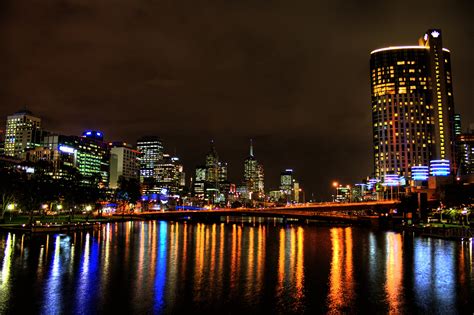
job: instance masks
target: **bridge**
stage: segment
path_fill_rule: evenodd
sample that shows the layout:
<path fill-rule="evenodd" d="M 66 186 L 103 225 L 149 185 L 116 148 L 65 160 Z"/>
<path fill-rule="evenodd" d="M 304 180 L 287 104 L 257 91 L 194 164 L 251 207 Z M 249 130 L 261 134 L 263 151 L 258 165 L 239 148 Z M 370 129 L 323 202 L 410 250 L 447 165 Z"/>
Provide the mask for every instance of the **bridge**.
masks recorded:
<path fill-rule="evenodd" d="M 260 208 L 244 208 L 230 209 L 226 208 L 220 209 L 194 210 L 170 211 L 155 211 L 126 214 L 114 214 L 115 217 L 150 220 L 156 219 L 160 220 L 181 220 L 185 219 L 208 220 L 219 220 L 223 217 L 273 217 L 285 219 L 295 219 L 303 222 L 308 220 L 317 221 L 325 221 L 347 223 L 373 224 L 377 222 L 382 214 L 386 213 L 395 208 L 400 203 L 397 201 L 382 201 L 380 202 L 344 203 L 311 203 L 299 204 L 282 207 Z"/>

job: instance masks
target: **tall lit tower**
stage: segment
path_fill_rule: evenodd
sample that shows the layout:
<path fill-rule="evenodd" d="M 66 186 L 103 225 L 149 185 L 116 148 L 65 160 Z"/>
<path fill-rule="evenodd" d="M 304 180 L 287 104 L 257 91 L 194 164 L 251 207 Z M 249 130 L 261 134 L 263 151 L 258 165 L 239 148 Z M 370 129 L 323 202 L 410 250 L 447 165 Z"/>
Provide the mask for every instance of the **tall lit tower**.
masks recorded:
<path fill-rule="evenodd" d="M 264 172 L 263 165 L 259 163 L 256 159 L 254 155 L 253 148 L 253 142 L 251 138 L 250 144 L 249 156 L 245 159 L 244 164 L 244 181 L 247 187 L 248 192 L 258 193 L 260 197 L 263 197 L 264 191 Z"/>
<path fill-rule="evenodd" d="M 7 121 L 5 139 L 5 155 L 14 157 L 21 158 L 27 148 L 28 149 L 33 148 L 40 145 L 41 141 L 41 118 L 34 116 L 29 110 L 21 110 L 7 117 Z"/>
<path fill-rule="evenodd" d="M 156 178 L 156 167 L 161 159 L 163 158 L 163 146 L 161 141 L 158 137 L 154 136 L 146 136 L 137 140 L 137 150 L 141 153 L 140 160 L 140 181 L 143 182 L 147 178 Z"/>
<path fill-rule="evenodd" d="M 378 49 L 371 52 L 370 64 L 373 132 L 374 168 L 377 177 L 383 178 L 388 174 L 396 174 L 410 178 L 412 166 L 429 166 L 431 162 L 442 161 L 449 164 L 452 172 L 456 168 L 454 144 L 454 111 L 450 51 L 442 47 L 441 29 L 430 29 L 420 38 L 418 46 L 400 46 Z"/>

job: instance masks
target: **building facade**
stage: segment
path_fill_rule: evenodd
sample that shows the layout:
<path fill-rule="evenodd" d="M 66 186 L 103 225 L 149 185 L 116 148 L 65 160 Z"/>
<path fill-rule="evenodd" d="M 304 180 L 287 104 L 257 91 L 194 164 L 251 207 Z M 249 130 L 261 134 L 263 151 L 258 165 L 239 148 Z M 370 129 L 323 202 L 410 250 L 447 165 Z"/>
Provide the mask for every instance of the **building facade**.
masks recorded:
<path fill-rule="evenodd" d="M 94 184 L 98 181 L 105 186 L 109 180 L 109 167 L 110 153 L 108 144 L 103 142 L 95 137 L 81 136 L 50 135 L 43 137 L 42 146 L 60 152 L 60 163 L 70 163 L 69 161 L 74 160 L 74 165 L 82 176 L 85 184 Z M 94 182 L 90 181 L 94 178 Z"/>
<path fill-rule="evenodd" d="M 264 172 L 263 165 L 258 162 L 254 155 L 253 146 L 252 140 L 250 140 L 250 145 L 249 156 L 245 159 L 244 164 L 244 182 L 247 188 L 247 191 L 250 199 L 260 198 L 264 198 Z M 249 195 L 254 195 L 252 197 Z"/>
<path fill-rule="evenodd" d="M 474 174 L 474 129 L 471 132 L 460 134 L 457 139 L 457 145 L 459 149 L 459 157 L 460 161 L 459 170 L 458 174 L 463 175 L 470 175 Z"/>
<path fill-rule="evenodd" d="M 127 179 L 139 179 L 139 173 L 140 167 L 139 158 L 140 152 L 134 149 L 125 143 L 112 143 L 110 150 L 110 171 L 109 188 L 114 189 L 119 188 L 119 183 L 120 177 Z"/>
<path fill-rule="evenodd" d="M 137 150 L 141 153 L 140 160 L 140 181 L 143 183 L 145 179 L 150 178 L 156 178 L 156 168 L 159 162 L 163 157 L 163 146 L 162 142 L 158 137 L 154 136 L 146 136 L 137 140 Z"/>
<path fill-rule="evenodd" d="M 156 166 L 155 175 L 156 173 L 156 185 L 159 191 L 163 191 L 165 188 L 169 195 L 182 195 L 185 184 L 185 175 L 183 166 L 180 162 L 178 157 L 173 157 L 168 154 L 163 154 L 163 156 Z"/>
<path fill-rule="evenodd" d="M 440 30 L 432 29 L 426 32 L 420 40 L 418 46 L 401 46 L 378 49 L 371 52 L 370 65 L 370 72 L 372 107 L 373 135 L 374 171 L 377 178 L 384 178 L 388 174 L 396 174 L 407 178 L 411 178 L 411 168 L 416 165 L 429 166 L 432 160 L 448 161 L 452 173 L 456 168 L 454 122 L 454 108 L 450 54 L 449 50 L 442 47 L 442 38 Z"/>
<path fill-rule="evenodd" d="M 40 146 L 42 134 L 41 127 L 41 118 L 34 116 L 29 110 L 23 110 L 17 112 L 14 114 L 7 117 L 4 151 L 5 155 L 18 158 L 24 158 L 25 150 Z"/>

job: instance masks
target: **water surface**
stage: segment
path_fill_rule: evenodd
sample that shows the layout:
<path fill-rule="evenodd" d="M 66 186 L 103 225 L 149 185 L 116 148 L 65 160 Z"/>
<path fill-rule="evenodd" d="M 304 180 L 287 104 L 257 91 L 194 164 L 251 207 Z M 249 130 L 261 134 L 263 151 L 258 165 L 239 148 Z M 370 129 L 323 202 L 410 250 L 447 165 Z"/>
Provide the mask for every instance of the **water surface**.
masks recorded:
<path fill-rule="evenodd" d="M 138 314 L 167 313 L 315 313 L 405 313 L 472 314 L 474 309 L 471 301 L 474 295 L 473 244 L 420 237 L 410 234 L 376 231 L 355 227 L 324 227 L 312 225 L 285 225 L 249 219 L 244 222 L 202 223 L 153 221 L 141 222 L 109 223 L 95 231 L 53 235 L 33 236 L 11 233 L 0 234 L 0 313 L 83 314 L 105 313 Z"/>

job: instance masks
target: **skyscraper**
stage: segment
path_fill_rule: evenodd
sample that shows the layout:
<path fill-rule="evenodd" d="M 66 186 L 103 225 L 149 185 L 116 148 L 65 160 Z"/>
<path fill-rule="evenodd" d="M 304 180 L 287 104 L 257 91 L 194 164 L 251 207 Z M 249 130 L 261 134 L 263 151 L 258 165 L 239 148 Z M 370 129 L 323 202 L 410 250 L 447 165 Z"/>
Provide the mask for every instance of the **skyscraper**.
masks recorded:
<path fill-rule="evenodd" d="M 459 161 L 460 165 L 458 175 L 469 175 L 474 174 L 474 127 L 473 129 L 469 129 L 467 133 L 463 133 L 459 135 L 457 139 Z"/>
<path fill-rule="evenodd" d="M 140 163 L 140 181 L 143 182 L 147 178 L 156 178 L 156 167 L 161 159 L 163 158 L 163 146 L 161 141 L 158 137 L 152 136 L 146 136 L 137 140 L 137 150 L 141 152 Z"/>
<path fill-rule="evenodd" d="M 449 164 L 453 172 L 456 167 L 455 155 L 454 118 L 454 110 L 450 53 L 448 49 L 442 47 L 441 29 L 430 29 L 420 38 L 418 46 L 402 46 L 382 48 L 371 52 L 370 65 L 373 129 L 373 142 L 375 175 L 379 178 L 384 178 L 388 174 L 396 174 L 409 178 L 412 166 L 429 166 L 431 161 L 441 161 Z"/>
<path fill-rule="evenodd" d="M 139 158 L 140 152 L 132 148 L 125 143 L 113 143 L 110 152 L 110 174 L 109 187 L 113 189 L 118 188 L 120 176 L 126 179 L 139 179 L 139 170 L 140 166 L 138 158 Z"/>
<path fill-rule="evenodd" d="M 263 197 L 264 193 L 264 172 L 263 165 L 259 163 L 256 159 L 254 155 L 253 148 L 253 142 L 251 138 L 250 144 L 249 156 L 245 159 L 244 164 L 244 182 L 247 188 L 247 193 L 257 193 L 259 198 Z"/>
<path fill-rule="evenodd" d="M 156 184 L 160 192 L 164 189 L 171 195 L 181 195 L 185 186 L 185 174 L 183 170 L 183 165 L 179 161 L 179 157 L 173 157 L 168 154 L 163 154 L 163 156 L 156 166 Z"/>
<path fill-rule="evenodd" d="M 97 184 L 89 181 L 94 177 L 104 185 L 108 184 L 109 178 L 109 163 L 110 155 L 108 144 L 103 142 L 103 133 L 96 131 L 92 134 L 87 134 L 91 131 L 85 131 L 81 137 L 77 136 L 54 135 L 52 134 L 44 137 L 42 143 L 44 147 L 61 152 L 61 160 L 67 161 L 73 158 L 75 166 L 83 177 L 83 182 L 87 184 Z M 100 137 L 96 134 L 100 133 Z"/>
<path fill-rule="evenodd" d="M 230 183 L 227 180 L 227 163 L 220 160 L 213 141 L 211 141 L 211 146 L 209 151 L 205 158 L 205 165 L 196 167 L 195 177 L 193 184 L 194 196 L 200 199 L 206 199 L 210 202 L 215 204 L 224 201 L 225 196 L 228 192 Z"/>
<path fill-rule="evenodd" d="M 7 121 L 4 150 L 5 150 L 5 155 L 18 158 L 22 158 L 26 150 L 40 145 L 41 141 L 41 118 L 34 116 L 29 110 L 21 110 L 7 117 Z"/>

